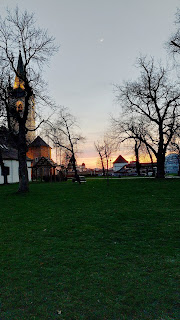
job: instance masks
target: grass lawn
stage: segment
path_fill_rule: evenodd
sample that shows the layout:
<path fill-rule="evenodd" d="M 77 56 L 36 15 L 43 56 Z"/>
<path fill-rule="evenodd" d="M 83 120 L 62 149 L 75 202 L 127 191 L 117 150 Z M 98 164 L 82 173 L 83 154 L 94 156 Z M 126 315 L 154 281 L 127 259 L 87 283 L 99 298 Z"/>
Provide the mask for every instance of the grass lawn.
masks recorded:
<path fill-rule="evenodd" d="M 0 320 L 7 320 L 86 320 L 180 320 L 180 313 L 178 309 L 178 216 L 180 212 L 180 179 L 167 179 L 163 181 L 144 179 L 111 179 L 108 187 L 104 179 L 88 180 L 86 184 L 79 185 L 70 181 L 61 183 L 35 183 L 30 185 L 30 193 L 26 195 L 15 194 L 18 185 L 0 186 L 0 281 L 1 285 L 0 306 Z"/>

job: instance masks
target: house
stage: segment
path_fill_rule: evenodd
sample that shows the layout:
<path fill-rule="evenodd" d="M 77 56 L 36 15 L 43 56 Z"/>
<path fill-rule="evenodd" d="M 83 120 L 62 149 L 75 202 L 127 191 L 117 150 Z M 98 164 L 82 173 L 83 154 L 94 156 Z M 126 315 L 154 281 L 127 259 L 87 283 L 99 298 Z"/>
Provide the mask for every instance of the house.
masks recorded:
<path fill-rule="evenodd" d="M 41 157 L 44 157 L 48 159 L 51 159 L 51 150 L 52 148 L 39 136 L 38 136 L 29 144 L 28 149 L 27 156 L 33 160 L 33 165 L 40 160 Z"/>
<path fill-rule="evenodd" d="M 51 158 L 51 150 L 52 148 L 39 136 L 32 141 L 28 147 L 27 157 L 28 156 L 31 160 L 32 158 L 32 179 L 36 179 L 36 180 L 40 178 L 41 180 L 43 179 L 45 180 L 49 176 L 51 181 L 52 176 L 55 176 L 55 171 L 56 165 L 52 159 Z"/>
<path fill-rule="evenodd" d="M 19 166 L 18 155 L 18 151 L 10 146 L 4 142 L 4 144 L 1 140 L 0 147 L 1 149 L 3 162 L 5 166 L 7 174 L 7 182 L 10 183 L 15 183 L 19 182 Z M 31 159 L 27 158 L 27 162 L 28 172 L 29 181 L 31 181 Z M 0 184 L 3 184 L 4 182 L 4 177 L 2 173 L 2 168 L 0 168 Z"/>
<path fill-rule="evenodd" d="M 120 154 L 117 159 L 113 162 L 113 171 L 116 172 L 120 170 L 126 165 L 128 164 L 128 161 L 124 159 Z"/>
<path fill-rule="evenodd" d="M 136 161 L 132 161 L 129 163 L 120 155 L 113 163 L 113 167 L 114 175 L 117 176 L 121 177 L 122 176 L 137 176 L 136 163 Z M 156 172 L 157 163 L 140 163 L 140 175 L 143 176 L 154 176 Z"/>

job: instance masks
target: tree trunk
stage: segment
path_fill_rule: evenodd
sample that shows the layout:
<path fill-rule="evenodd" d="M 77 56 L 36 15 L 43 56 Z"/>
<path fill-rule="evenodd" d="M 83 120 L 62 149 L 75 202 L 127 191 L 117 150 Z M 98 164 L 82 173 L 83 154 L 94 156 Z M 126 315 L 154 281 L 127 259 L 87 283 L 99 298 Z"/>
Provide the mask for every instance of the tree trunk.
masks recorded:
<path fill-rule="evenodd" d="M 76 162 L 74 154 L 72 156 L 73 168 L 74 172 L 75 170 L 75 178 L 77 182 L 79 182 L 80 185 L 81 183 L 77 170 L 76 166 Z"/>
<path fill-rule="evenodd" d="M 163 138 L 163 133 L 162 124 L 160 124 L 159 127 L 159 143 L 157 157 L 157 173 L 156 177 L 159 178 L 164 178 L 165 176 L 165 172 L 164 168 L 165 164 L 165 152 L 163 148 L 164 143 Z"/>
<path fill-rule="evenodd" d="M 29 191 L 28 171 L 27 169 L 26 154 L 27 149 L 26 138 L 26 131 L 24 123 L 19 123 L 19 127 L 18 144 L 18 151 L 19 169 L 19 187 L 18 192 L 20 193 L 24 193 Z"/>
<path fill-rule="evenodd" d="M 105 176 L 105 171 L 103 158 L 101 154 L 101 152 L 99 152 L 100 157 L 101 161 L 102 168 L 103 176 Z"/>
<path fill-rule="evenodd" d="M 140 174 L 140 170 L 139 155 L 139 150 L 140 144 L 138 147 L 137 142 L 136 140 L 135 143 L 135 150 L 136 164 L 136 169 L 138 176 L 142 175 Z"/>
<path fill-rule="evenodd" d="M 157 173 L 156 177 L 159 178 L 164 178 L 165 176 L 165 172 L 164 168 L 165 162 L 165 156 L 163 150 L 162 152 L 158 152 L 157 159 Z"/>

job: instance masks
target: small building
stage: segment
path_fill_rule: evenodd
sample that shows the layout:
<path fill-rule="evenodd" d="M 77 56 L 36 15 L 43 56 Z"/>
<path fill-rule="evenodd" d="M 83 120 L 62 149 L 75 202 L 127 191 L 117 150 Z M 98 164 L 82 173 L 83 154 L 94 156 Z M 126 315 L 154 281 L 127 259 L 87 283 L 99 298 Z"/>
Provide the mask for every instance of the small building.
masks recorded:
<path fill-rule="evenodd" d="M 5 144 L 1 144 L 0 147 L 1 147 L 3 162 L 6 168 L 7 172 L 7 182 L 10 183 L 15 183 L 19 182 L 19 169 L 18 152 L 16 149 L 12 148 Z M 31 159 L 27 158 L 28 176 L 30 182 L 31 180 Z M 2 169 L 0 167 L 0 184 L 3 184 L 4 182 L 4 177 L 2 173 Z"/>
<path fill-rule="evenodd" d="M 56 172 L 55 174 L 56 165 L 53 160 L 43 157 L 42 157 L 38 160 L 39 161 L 35 163 L 32 168 L 32 180 L 34 179 L 38 180 L 40 177 L 41 181 L 43 180 L 47 182 L 50 181 L 55 181 Z"/>
<path fill-rule="evenodd" d="M 113 162 L 113 171 L 116 172 L 120 170 L 126 165 L 128 164 L 128 161 L 124 159 L 120 154 L 117 159 Z"/>
<path fill-rule="evenodd" d="M 41 157 L 44 157 L 48 159 L 51 159 L 51 150 L 52 148 L 39 136 L 37 137 L 36 137 L 34 141 L 30 144 L 29 143 L 27 155 L 30 159 L 34 160 L 33 161 L 33 165 L 40 160 Z"/>
<path fill-rule="evenodd" d="M 35 140 L 28 146 L 28 150 L 27 155 L 31 160 L 32 158 L 32 180 L 39 179 L 48 181 L 48 179 L 52 180 L 52 177 L 56 176 L 55 175 L 55 171 L 56 165 L 52 159 L 51 158 L 51 150 L 52 148 L 39 136 L 35 138 Z"/>
<path fill-rule="evenodd" d="M 145 162 L 143 163 L 139 163 L 140 169 L 140 175 L 143 176 L 155 176 L 155 174 L 157 170 L 157 163 L 155 162 L 153 163 L 149 162 Z M 136 165 L 136 161 L 131 161 L 126 167 L 126 169 L 129 175 L 134 176 L 132 175 L 137 175 Z"/>

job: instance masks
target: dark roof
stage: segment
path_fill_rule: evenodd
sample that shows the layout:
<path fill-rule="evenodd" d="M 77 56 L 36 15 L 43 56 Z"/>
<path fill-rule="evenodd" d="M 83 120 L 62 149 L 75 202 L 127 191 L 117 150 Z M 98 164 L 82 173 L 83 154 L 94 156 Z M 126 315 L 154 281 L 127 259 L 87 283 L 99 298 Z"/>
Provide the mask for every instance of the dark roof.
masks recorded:
<path fill-rule="evenodd" d="M 9 148 L 4 144 L 2 145 L 0 145 L 2 152 L 2 156 L 3 160 L 18 160 L 18 152 L 17 150 L 13 148 Z"/>
<path fill-rule="evenodd" d="M 49 168 L 56 167 L 56 165 L 53 160 L 43 157 L 41 157 L 38 162 L 33 165 L 33 168 L 38 168 L 42 167 Z"/>
<path fill-rule="evenodd" d="M 51 147 L 39 136 L 36 138 L 35 139 L 29 146 L 30 147 L 38 147 L 42 146 Z"/>
<path fill-rule="evenodd" d="M 0 146 L 2 153 L 3 160 L 18 160 L 18 151 L 15 142 L 14 142 L 12 137 L 9 131 L 6 127 L 2 126 L 0 128 Z M 31 160 L 31 159 L 27 157 L 27 160 Z"/>
<path fill-rule="evenodd" d="M 2 156 L 3 160 L 17 160 L 18 162 L 18 150 L 10 147 L 5 144 L 0 144 L 0 145 L 2 152 Z M 30 158 L 26 157 L 26 161 L 27 160 L 33 161 Z"/>
<path fill-rule="evenodd" d="M 4 145 L 10 149 L 10 148 L 17 149 L 16 146 L 15 140 L 14 140 L 12 135 L 6 127 L 2 126 L 0 128 L 0 142 L 1 148 L 3 148 L 2 146 Z"/>
<path fill-rule="evenodd" d="M 118 163 L 128 163 L 128 161 L 126 161 L 120 154 L 117 159 L 113 162 L 113 164 Z"/>

